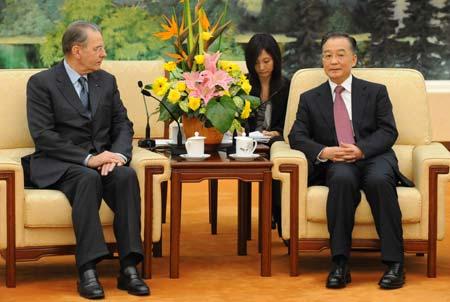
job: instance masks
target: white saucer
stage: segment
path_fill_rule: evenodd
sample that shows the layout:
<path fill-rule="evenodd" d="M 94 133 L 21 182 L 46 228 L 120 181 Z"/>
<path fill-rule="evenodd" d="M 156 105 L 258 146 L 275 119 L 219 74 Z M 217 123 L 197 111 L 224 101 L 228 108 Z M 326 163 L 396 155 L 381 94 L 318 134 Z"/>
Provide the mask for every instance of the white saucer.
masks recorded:
<path fill-rule="evenodd" d="M 182 154 L 179 156 L 188 161 L 201 161 L 210 157 L 212 155 L 204 153 L 206 154 L 204 154 L 200 156 L 191 156 L 187 154 Z"/>
<path fill-rule="evenodd" d="M 229 154 L 229 158 L 230 157 L 238 161 L 251 161 L 261 156 L 258 154 L 252 153 L 254 154 L 246 155 L 246 156 L 235 154 Z"/>

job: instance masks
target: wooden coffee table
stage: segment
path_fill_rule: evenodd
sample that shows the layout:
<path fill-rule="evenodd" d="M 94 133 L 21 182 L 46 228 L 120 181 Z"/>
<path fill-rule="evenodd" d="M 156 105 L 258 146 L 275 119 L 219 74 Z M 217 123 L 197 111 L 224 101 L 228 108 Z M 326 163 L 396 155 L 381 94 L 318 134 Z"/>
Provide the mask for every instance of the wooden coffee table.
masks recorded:
<path fill-rule="evenodd" d="M 171 217 L 170 240 L 170 278 L 179 278 L 180 228 L 181 230 L 181 199 L 182 183 L 188 183 L 199 182 L 203 180 L 232 179 L 237 179 L 241 182 L 259 182 L 260 186 L 260 206 L 259 224 L 261 228 L 261 276 L 271 276 L 271 203 L 272 177 L 271 173 L 272 163 L 263 156 L 251 161 L 237 161 L 227 157 L 226 152 L 216 152 L 211 154 L 211 157 L 202 161 L 188 161 L 178 156 L 172 156 L 171 161 Z M 240 199 L 238 204 L 249 203 L 252 200 L 244 200 Z M 239 210 L 245 207 L 239 206 Z M 237 213 L 242 217 L 243 213 Z"/>

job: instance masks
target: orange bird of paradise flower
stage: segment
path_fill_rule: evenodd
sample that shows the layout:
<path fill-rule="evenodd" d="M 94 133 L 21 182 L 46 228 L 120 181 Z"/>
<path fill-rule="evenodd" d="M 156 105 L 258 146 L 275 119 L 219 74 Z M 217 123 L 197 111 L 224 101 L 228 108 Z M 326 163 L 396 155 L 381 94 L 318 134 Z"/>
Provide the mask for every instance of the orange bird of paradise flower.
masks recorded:
<path fill-rule="evenodd" d="M 176 19 L 173 15 L 171 19 L 170 19 L 165 16 L 162 17 L 164 18 L 167 24 L 168 25 L 161 23 L 161 26 L 165 31 L 154 33 L 154 35 L 162 40 L 168 40 L 174 36 L 178 36 L 179 32 L 183 32 L 183 24 L 181 24 L 179 29 Z"/>

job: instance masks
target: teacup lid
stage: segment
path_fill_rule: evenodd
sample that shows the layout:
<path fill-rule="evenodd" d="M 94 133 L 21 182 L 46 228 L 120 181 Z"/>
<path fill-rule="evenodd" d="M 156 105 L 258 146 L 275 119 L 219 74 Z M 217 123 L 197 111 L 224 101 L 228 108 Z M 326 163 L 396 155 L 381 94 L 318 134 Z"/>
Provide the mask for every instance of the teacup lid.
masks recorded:
<path fill-rule="evenodd" d="M 247 140 L 245 139 L 250 139 L 250 137 L 247 137 L 245 131 L 243 132 L 239 135 L 236 136 L 235 139 L 242 139 Z"/>
<path fill-rule="evenodd" d="M 207 137 L 201 136 L 200 136 L 198 131 L 197 131 L 193 134 L 195 135 L 191 137 L 188 139 L 195 140 L 203 140 Z"/>

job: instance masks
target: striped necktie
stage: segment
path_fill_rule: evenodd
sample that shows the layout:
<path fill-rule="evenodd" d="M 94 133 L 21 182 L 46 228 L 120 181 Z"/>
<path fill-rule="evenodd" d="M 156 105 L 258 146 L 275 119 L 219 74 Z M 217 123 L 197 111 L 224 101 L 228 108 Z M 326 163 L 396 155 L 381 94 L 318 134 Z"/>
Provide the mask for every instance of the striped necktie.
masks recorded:
<path fill-rule="evenodd" d="M 345 89 L 341 86 L 337 86 L 335 89 L 334 112 L 334 116 L 335 126 L 337 138 L 339 143 L 343 143 L 354 144 L 355 142 L 353 134 L 353 130 L 347 109 L 344 102 L 341 94 Z"/>
<path fill-rule="evenodd" d="M 79 96 L 84 108 L 87 110 L 85 111 L 89 111 L 89 101 L 88 86 L 87 79 L 84 77 L 80 77 L 78 80 L 78 81 L 82 88 L 81 89 L 80 94 Z"/>

